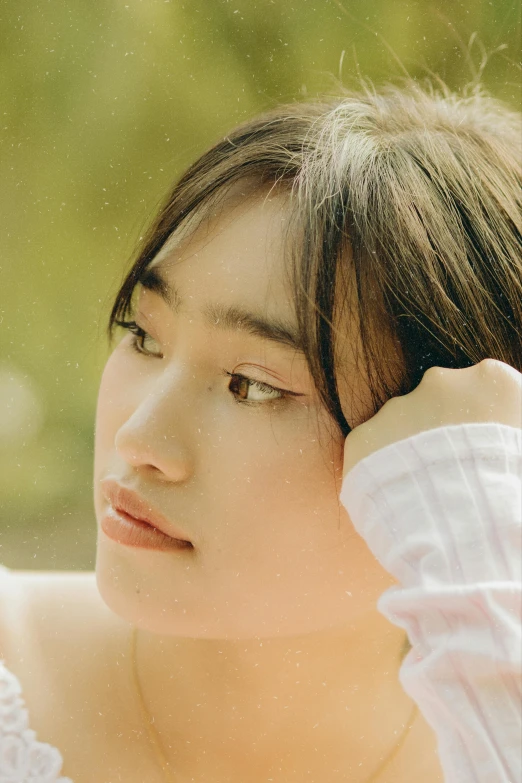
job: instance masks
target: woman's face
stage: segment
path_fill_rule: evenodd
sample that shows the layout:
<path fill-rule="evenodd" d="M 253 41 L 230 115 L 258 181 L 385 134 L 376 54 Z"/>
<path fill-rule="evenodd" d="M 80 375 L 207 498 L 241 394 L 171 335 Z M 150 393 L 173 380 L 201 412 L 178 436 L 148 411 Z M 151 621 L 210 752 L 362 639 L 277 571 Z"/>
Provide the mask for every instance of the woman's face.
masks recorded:
<path fill-rule="evenodd" d="M 96 572 L 99 591 L 110 608 L 126 620 L 156 633 L 199 638 L 245 638 L 303 634 L 343 626 L 354 627 L 375 613 L 375 600 L 392 581 L 355 532 L 340 500 L 344 440 L 318 398 L 303 355 L 295 348 L 250 332 L 245 321 L 225 317 L 224 308 L 240 308 L 263 320 L 285 324 L 288 331 L 296 331 L 296 320 L 283 277 L 283 235 L 287 213 L 281 194 L 245 200 L 201 228 L 178 250 L 167 245 L 151 265 L 178 294 L 176 310 L 156 292 L 140 286 L 133 318 L 148 336 L 133 349 L 133 334 L 127 332 L 106 363 L 100 387 L 96 423 L 94 487 L 98 531 Z M 109 506 L 101 484 L 110 478 L 140 494 L 192 542 L 193 548 L 163 552 L 132 547 L 109 538 L 99 525 Z M 236 374 L 290 393 L 285 395 L 229 375 Z"/>

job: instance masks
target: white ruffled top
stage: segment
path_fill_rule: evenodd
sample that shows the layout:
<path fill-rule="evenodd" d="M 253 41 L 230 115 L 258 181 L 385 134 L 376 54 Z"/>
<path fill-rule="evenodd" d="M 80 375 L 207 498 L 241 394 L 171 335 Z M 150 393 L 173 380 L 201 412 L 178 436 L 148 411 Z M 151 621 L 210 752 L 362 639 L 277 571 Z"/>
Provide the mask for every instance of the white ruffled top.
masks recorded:
<path fill-rule="evenodd" d="M 35 732 L 29 728 L 29 717 L 22 694 L 21 686 L 16 676 L 0 660 L 0 783 L 74 783 L 69 777 L 59 777 L 63 764 L 63 759 L 58 749 L 46 743 L 38 741 Z"/>

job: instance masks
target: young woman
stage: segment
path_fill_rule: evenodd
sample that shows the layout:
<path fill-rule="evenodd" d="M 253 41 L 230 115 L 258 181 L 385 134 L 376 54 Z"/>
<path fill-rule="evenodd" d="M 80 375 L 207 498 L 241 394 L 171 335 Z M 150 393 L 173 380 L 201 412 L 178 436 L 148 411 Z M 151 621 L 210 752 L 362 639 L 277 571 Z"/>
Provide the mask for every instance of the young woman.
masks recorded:
<path fill-rule="evenodd" d="M 117 783 L 305 783 L 521 783 L 520 593 L 522 429 L 522 297 L 520 202 L 520 117 L 476 90 L 465 97 L 407 85 L 278 108 L 236 129 L 202 156 L 174 185 L 115 300 L 109 330 L 126 329 L 107 362 L 100 388 L 96 426 L 94 497 L 98 529 L 96 571 L 92 573 L 1 571 L 0 780 L 4 783 Z"/>

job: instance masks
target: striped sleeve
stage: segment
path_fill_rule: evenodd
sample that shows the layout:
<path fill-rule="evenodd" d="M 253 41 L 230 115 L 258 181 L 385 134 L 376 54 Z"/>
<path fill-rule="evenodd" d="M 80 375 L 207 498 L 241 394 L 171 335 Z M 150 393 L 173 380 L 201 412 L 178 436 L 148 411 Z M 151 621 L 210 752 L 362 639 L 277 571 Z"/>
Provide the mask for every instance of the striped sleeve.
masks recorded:
<path fill-rule="evenodd" d="M 437 737 L 439 756 L 446 783 L 522 783 L 522 430 L 490 422 L 447 426 L 422 432 L 373 453 L 355 465 L 344 478 L 340 498 L 357 530 L 376 558 L 400 583 L 381 594 L 376 607 L 388 620 L 407 631 L 412 648 L 401 665 L 399 676 L 403 688 L 416 703 Z"/>

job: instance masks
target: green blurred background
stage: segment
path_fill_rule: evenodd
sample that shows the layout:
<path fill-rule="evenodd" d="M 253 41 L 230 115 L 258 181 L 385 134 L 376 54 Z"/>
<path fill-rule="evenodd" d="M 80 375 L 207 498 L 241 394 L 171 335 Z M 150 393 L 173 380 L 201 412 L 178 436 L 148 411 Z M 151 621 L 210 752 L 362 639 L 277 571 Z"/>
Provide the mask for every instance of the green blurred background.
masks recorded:
<path fill-rule="evenodd" d="M 98 383 L 108 351 L 103 332 L 111 303 L 138 238 L 169 185 L 194 158 L 237 123 L 281 101 L 333 91 L 340 76 L 346 86 L 355 86 L 359 73 L 378 83 L 408 74 L 420 78 L 433 71 L 456 89 L 478 74 L 488 56 L 481 80 L 490 91 L 514 107 L 520 108 L 520 73 L 515 64 L 520 44 L 520 3 L 509 0 L 471 1 L 342 0 L 342 6 L 332 0 L 50 0 L 3 0 L 0 36 L 1 148 L 0 171 L 0 564 L 23 569 L 94 569 L 96 536 L 92 497 L 93 427 Z"/>

